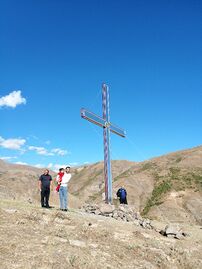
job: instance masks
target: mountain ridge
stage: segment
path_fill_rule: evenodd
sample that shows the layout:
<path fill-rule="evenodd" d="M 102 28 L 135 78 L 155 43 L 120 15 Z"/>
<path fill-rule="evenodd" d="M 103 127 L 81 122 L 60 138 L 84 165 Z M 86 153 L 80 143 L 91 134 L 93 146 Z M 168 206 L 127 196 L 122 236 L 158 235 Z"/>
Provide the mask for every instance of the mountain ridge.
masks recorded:
<path fill-rule="evenodd" d="M 136 210 L 149 217 L 160 220 L 165 219 L 173 219 L 173 221 L 182 221 L 195 222 L 201 225 L 202 219 L 202 205 L 200 201 L 202 197 L 202 146 L 198 146 L 193 148 L 170 153 L 165 155 L 152 158 L 142 162 L 133 162 L 125 160 L 112 160 L 113 194 L 113 204 L 118 204 L 116 197 L 116 191 L 122 184 L 126 187 L 128 194 L 128 199 L 129 205 L 133 206 Z M 0 160 L 0 197 L 5 199 L 9 198 L 14 199 L 22 199 L 25 201 L 30 200 L 36 203 L 39 202 L 39 193 L 37 189 L 37 182 L 39 175 L 43 173 L 43 169 L 25 165 L 11 164 Z M 103 162 L 95 162 L 97 163 L 71 168 L 72 178 L 69 184 L 69 201 L 71 207 L 79 208 L 86 203 L 103 203 L 104 187 Z M 58 205 L 58 195 L 52 191 L 51 197 L 51 201 L 54 205 Z M 51 174 L 55 179 L 56 173 L 51 170 Z"/>

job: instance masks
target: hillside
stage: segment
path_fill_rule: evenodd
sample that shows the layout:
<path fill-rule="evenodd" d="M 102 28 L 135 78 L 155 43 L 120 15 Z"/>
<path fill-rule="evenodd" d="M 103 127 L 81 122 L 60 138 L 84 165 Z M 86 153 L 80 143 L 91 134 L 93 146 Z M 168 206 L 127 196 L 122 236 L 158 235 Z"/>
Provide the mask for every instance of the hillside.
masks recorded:
<path fill-rule="evenodd" d="M 123 217 L 111 218 L 109 212 L 108 217 L 84 212 L 81 208 L 85 203 L 104 205 L 102 199 L 104 189 L 103 174 L 103 162 L 81 167 L 72 168 L 72 178 L 69 185 L 69 201 L 70 211 L 66 212 L 58 211 L 59 204 L 58 193 L 52 192 L 51 199 L 52 209 L 41 209 L 40 204 L 40 194 L 37 189 L 37 179 L 44 170 L 28 166 L 10 164 L 0 160 L 0 223 L 1 241 L 0 252 L 1 264 L 0 269 L 54 269 L 58 268 L 97 269 L 105 268 L 112 269 L 118 268 L 127 269 L 141 268 L 150 269 L 160 268 L 165 269 L 197 269 L 202 268 L 201 254 L 202 250 L 202 196 L 202 146 L 191 149 L 177 152 L 139 163 L 124 161 L 112 161 L 115 213 L 119 209 L 115 194 L 119 186 L 124 185 L 128 192 L 129 211 L 135 212 L 134 216 L 140 216 L 140 219 L 126 220 L 123 210 Z M 167 225 L 171 227 L 171 236 L 166 237 L 158 232 L 164 230 Z M 151 228 L 140 224 L 142 218 L 138 212 L 152 220 L 144 219 L 149 223 Z M 173 229 L 187 236 L 172 237 Z M 55 178 L 55 173 L 51 171 L 51 175 Z"/>
<path fill-rule="evenodd" d="M 112 161 L 113 189 L 114 204 L 117 205 L 116 194 L 117 189 L 122 185 L 126 187 L 128 194 L 128 199 L 129 205 L 135 208 L 135 210 L 141 212 L 153 219 L 171 221 L 195 223 L 202 224 L 202 145 L 191 149 L 180 151 L 139 163 L 126 161 Z M 39 203 L 39 193 L 37 189 L 37 182 L 39 175 L 44 171 L 41 169 L 20 165 L 14 165 L 0 161 L 0 198 L 5 199 L 18 199 L 35 203 Z M 98 203 L 102 202 L 104 190 L 103 162 L 99 162 L 94 164 L 76 168 L 72 168 L 72 178 L 69 185 L 70 197 L 69 195 L 70 207 L 78 208 L 86 203 Z M 51 197 L 51 203 L 57 207 L 59 203 L 57 193 L 52 192 Z M 55 173 L 51 172 L 54 179 Z"/>
<path fill-rule="evenodd" d="M 40 194 L 38 190 L 38 177 L 42 174 L 44 169 L 40 169 L 35 167 L 24 165 L 20 165 L 7 163 L 1 160 L 0 161 L 0 199 L 7 200 L 7 199 L 12 200 L 20 201 L 30 203 L 39 204 L 40 198 Z M 50 201 L 52 205 L 58 206 L 59 202 L 58 193 L 52 192 L 50 197 Z M 78 207 L 82 204 L 77 198 L 70 194 L 70 207 Z M 50 173 L 54 179 L 57 174 L 50 170 Z"/>
<path fill-rule="evenodd" d="M 178 221 L 179 222 L 202 223 L 202 146 L 191 149 L 180 151 L 139 163 L 124 161 L 112 161 L 113 189 L 114 204 L 117 204 L 116 195 L 116 191 L 121 185 L 125 186 L 128 192 L 128 203 L 143 214 L 155 219 L 162 220 Z M 103 163 L 97 163 L 90 166 L 84 167 L 74 171 L 74 175 L 70 184 L 70 192 L 84 202 L 89 202 L 100 203 L 104 192 L 103 169 Z"/>
<path fill-rule="evenodd" d="M 202 268 L 201 252 L 202 252 L 202 238 L 201 227 L 190 225 L 181 225 L 181 229 L 185 230 L 188 236 L 180 240 L 163 236 L 154 230 L 143 229 L 131 222 L 120 221 L 105 217 L 87 214 L 78 210 L 71 210 L 67 213 L 59 211 L 56 209 L 42 209 L 38 206 L 33 205 L 17 201 L 4 201 L 0 200 L 0 221 L 1 241 L 0 250 L 1 264 L 0 269 L 67 269 L 71 268 L 82 269 L 143 269 L 154 269 L 158 268 L 165 269 L 198 269 Z M 165 227 L 166 223 L 153 223 L 154 226 Z"/>

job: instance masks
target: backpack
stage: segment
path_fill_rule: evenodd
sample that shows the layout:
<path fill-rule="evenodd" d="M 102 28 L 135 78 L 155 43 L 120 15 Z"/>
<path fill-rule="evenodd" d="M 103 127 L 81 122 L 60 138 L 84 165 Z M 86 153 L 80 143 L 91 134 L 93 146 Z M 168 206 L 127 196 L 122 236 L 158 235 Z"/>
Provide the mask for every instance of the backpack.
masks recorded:
<path fill-rule="evenodd" d="M 120 196 L 121 200 L 125 200 L 126 196 L 126 192 L 125 189 L 121 189 L 120 192 Z"/>

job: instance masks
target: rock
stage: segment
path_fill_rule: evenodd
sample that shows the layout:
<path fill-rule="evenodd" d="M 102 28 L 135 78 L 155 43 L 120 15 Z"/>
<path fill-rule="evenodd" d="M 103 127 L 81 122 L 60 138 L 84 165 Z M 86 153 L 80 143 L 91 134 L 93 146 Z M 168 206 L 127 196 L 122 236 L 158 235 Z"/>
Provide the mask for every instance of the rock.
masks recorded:
<path fill-rule="evenodd" d="M 166 236 L 165 230 L 160 230 L 159 233 L 164 236 Z"/>
<path fill-rule="evenodd" d="M 115 206 L 113 205 L 107 204 L 103 204 L 105 205 L 101 205 L 100 210 L 101 213 L 104 214 L 109 214 L 113 212 L 115 208 Z"/>
<path fill-rule="evenodd" d="M 4 209 L 5 212 L 11 214 L 16 213 L 18 211 L 15 209 Z"/>
<path fill-rule="evenodd" d="M 134 221 L 134 219 L 131 215 L 127 215 L 126 219 L 127 219 L 128 222 L 130 222 Z"/>
<path fill-rule="evenodd" d="M 147 219 L 143 219 L 145 220 L 141 221 L 141 225 L 143 228 L 147 228 L 151 229 L 150 221 Z"/>
<path fill-rule="evenodd" d="M 165 229 L 160 231 L 161 234 L 170 238 L 183 239 L 186 235 L 186 233 L 182 231 L 181 227 L 180 229 L 178 225 L 170 224 L 168 225 L 166 225 Z"/>
<path fill-rule="evenodd" d="M 30 198 L 26 201 L 31 204 L 33 203 L 33 202 L 31 198 Z"/>
<path fill-rule="evenodd" d="M 98 248 L 98 244 L 91 243 L 90 246 L 90 247 L 94 248 Z"/>
<path fill-rule="evenodd" d="M 69 241 L 67 239 L 63 238 L 58 238 L 59 242 L 63 243 L 67 243 Z"/>
<path fill-rule="evenodd" d="M 118 218 L 118 214 L 116 210 L 114 210 L 113 215 L 112 217 L 116 219 Z"/>
<path fill-rule="evenodd" d="M 142 218 L 139 212 L 135 212 L 135 218 L 138 219 L 142 219 Z"/>
<path fill-rule="evenodd" d="M 143 219 L 140 214 L 139 212 L 135 212 L 132 208 L 127 205 L 122 205 L 124 204 L 119 205 L 119 207 L 115 209 L 115 206 L 113 205 L 107 204 L 103 204 L 99 206 L 97 205 L 89 205 L 89 204 L 83 207 L 85 211 L 92 214 L 101 215 L 107 217 L 111 217 L 117 220 L 121 220 L 127 222 L 135 222 L 133 223 L 137 226 L 141 226 L 145 229 L 153 229 L 153 225 L 152 227 L 151 222 L 149 219 Z"/>
<path fill-rule="evenodd" d="M 182 233 L 178 232 L 175 236 L 176 239 L 184 239 L 184 237 Z"/>
<path fill-rule="evenodd" d="M 124 214 L 122 211 L 118 211 L 118 218 L 119 216 L 122 220 L 124 216 Z"/>
<path fill-rule="evenodd" d="M 175 235 L 173 234 L 168 234 L 167 237 L 170 238 L 175 238 Z"/>
<path fill-rule="evenodd" d="M 135 219 L 133 223 L 137 226 L 141 225 L 140 224 L 138 219 Z"/>
<path fill-rule="evenodd" d="M 145 220 L 141 221 L 141 226 L 144 228 L 148 227 L 147 226 L 147 224 Z"/>
<path fill-rule="evenodd" d="M 99 209 L 96 209 L 94 213 L 96 214 L 94 215 L 100 215 L 101 213 Z"/>
<path fill-rule="evenodd" d="M 165 231 L 166 235 L 172 234 L 176 235 L 179 231 L 179 226 L 178 225 L 170 224 L 165 227 Z"/>
<path fill-rule="evenodd" d="M 82 248 L 86 247 L 86 243 L 84 241 L 76 240 L 69 240 L 70 245 L 78 247 L 82 247 Z"/>
<path fill-rule="evenodd" d="M 120 206 L 119 204 L 118 210 L 120 210 L 124 212 L 128 211 L 127 210 L 126 208 L 122 203 Z"/>
<path fill-rule="evenodd" d="M 153 229 L 157 232 L 161 233 L 162 230 L 164 234 L 165 231 L 164 229 L 165 227 L 166 226 L 162 223 L 158 221 L 154 220 L 152 220 L 151 224 L 150 224 Z"/>

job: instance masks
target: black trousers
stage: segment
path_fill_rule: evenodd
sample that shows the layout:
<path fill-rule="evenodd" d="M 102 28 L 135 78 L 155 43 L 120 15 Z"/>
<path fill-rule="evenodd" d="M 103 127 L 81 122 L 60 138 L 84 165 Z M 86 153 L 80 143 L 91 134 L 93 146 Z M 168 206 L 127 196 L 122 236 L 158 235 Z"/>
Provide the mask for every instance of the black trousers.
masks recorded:
<path fill-rule="evenodd" d="M 122 199 L 120 197 L 120 204 L 128 204 L 127 199 L 128 198 Z"/>
<path fill-rule="evenodd" d="M 41 192 L 41 206 L 44 207 L 44 206 L 48 207 L 49 205 L 49 200 L 50 192 L 50 188 L 45 188 L 47 189 L 42 189 Z"/>

